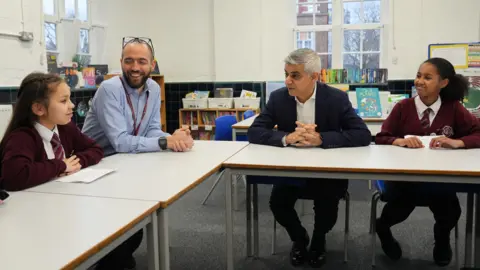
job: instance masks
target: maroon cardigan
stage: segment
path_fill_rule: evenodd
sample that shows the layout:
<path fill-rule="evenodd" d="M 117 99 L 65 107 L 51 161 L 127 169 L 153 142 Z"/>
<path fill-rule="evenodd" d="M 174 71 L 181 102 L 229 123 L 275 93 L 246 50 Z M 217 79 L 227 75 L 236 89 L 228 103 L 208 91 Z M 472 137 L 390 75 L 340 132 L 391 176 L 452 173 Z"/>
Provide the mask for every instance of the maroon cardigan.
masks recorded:
<path fill-rule="evenodd" d="M 466 148 L 480 148 L 480 125 L 479 120 L 472 115 L 459 101 L 442 101 L 441 106 L 429 128 L 425 129 L 422 128 L 415 105 L 414 98 L 411 98 L 403 100 L 396 104 L 388 117 L 385 121 L 382 126 L 381 132 L 376 135 L 375 144 L 392 144 L 395 139 L 402 138 L 407 135 L 426 136 L 435 134 L 438 135 L 444 135 L 453 139 L 459 139 L 463 141 Z"/>
<path fill-rule="evenodd" d="M 55 178 L 61 174 L 66 170 L 66 164 L 61 160 L 48 160 L 41 137 L 34 127 L 26 127 L 15 130 L 9 135 L 5 139 L 2 151 L 1 175 L 0 182 L 5 190 L 16 191 L 26 189 L 49 181 Z M 66 158 L 73 152 L 78 157 L 83 168 L 96 164 L 103 158 L 103 150 L 91 139 L 82 133 L 72 121 L 66 125 L 58 125 L 59 136 L 65 151 Z"/>

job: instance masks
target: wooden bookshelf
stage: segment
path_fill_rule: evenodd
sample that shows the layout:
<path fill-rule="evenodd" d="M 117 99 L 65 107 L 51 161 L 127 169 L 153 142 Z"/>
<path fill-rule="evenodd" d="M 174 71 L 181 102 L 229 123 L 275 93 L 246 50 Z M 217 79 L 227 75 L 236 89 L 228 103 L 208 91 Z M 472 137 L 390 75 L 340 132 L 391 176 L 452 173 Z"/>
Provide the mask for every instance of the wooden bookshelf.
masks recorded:
<path fill-rule="evenodd" d="M 166 113 L 165 88 L 164 75 L 161 75 L 153 74 L 149 77 L 159 84 L 161 91 L 161 97 L 160 95 L 161 101 L 160 113 L 161 119 L 161 127 L 162 131 L 167 132 L 167 128 L 166 123 L 167 125 L 166 117 Z M 105 80 L 109 79 L 116 76 L 119 76 L 119 74 L 108 74 L 104 76 Z"/>
<path fill-rule="evenodd" d="M 209 140 L 214 138 L 215 126 L 215 119 L 221 116 L 226 115 L 234 115 L 238 122 L 243 120 L 243 113 L 248 110 L 252 110 L 258 113 L 259 109 L 244 108 L 234 109 L 225 109 L 208 108 L 204 109 L 179 109 L 179 127 L 185 126 L 189 126 L 192 132 L 192 136 L 196 139 L 205 140 Z"/>

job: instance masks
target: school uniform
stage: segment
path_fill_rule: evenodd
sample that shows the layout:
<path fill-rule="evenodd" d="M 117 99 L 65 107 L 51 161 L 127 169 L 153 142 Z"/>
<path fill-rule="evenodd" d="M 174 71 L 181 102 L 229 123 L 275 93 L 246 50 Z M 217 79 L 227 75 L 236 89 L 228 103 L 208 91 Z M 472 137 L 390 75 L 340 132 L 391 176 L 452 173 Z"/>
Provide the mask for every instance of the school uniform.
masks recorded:
<path fill-rule="evenodd" d="M 57 177 L 66 171 L 66 165 L 62 159 L 75 155 L 79 158 L 80 163 L 83 168 L 96 164 L 103 158 L 103 150 L 93 140 L 82 134 L 73 122 L 66 125 L 57 125 L 53 131 L 36 122 L 32 127 L 23 127 L 15 130 L 5 138 L 4 145 L 2 145 L 2 156 L 1 175 L 0 182 L 6 190 L 13 191 L 24 190 L 45 183 Z"/>
<path fill-rule="evenodd" d="M 480 148 L 480 122 L 457 101 L 443 101 L 440 97 L 430 106 L 426 106 L 417 95 L 417 97 L 403 100 L 396 105 L 382 126 L 381 132 L 377 134 L 375 140 L 376 144 L 392 144 L 397 138 L 403 138 L 407 135 L 426 136 L 442 135 L 454 139 L 462 140 L 467 148 Z M 380 239 L 387 239 L 387 254 L 392 234 L 386 229 L 407 219 L 416 206 L 428 206 L 433 213 L 436 222 L 434 228 L 435 245 L 450 246 L 450 232 L 457 223 L 461 213 L 460 205 L 456 193 L 449 188 L 450 184 L 399 182 L 385 181 L 387 202 L 377 223 L 380 228 L 379 235 Z"/>

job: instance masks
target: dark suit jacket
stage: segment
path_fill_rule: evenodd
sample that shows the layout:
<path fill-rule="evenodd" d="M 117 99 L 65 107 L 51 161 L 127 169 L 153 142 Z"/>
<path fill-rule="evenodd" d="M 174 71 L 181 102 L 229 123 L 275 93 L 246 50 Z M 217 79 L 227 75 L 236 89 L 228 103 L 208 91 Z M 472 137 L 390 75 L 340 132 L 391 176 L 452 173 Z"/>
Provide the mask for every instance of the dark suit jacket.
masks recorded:
<path fill-rule="evenodd" d="M 315 122 L 317 126 L 316 131 L 320 133 L 323 139 L 322 148 L 354 147 L 363 146 L 368 146 L 371 142 L 372 137 L 370 132 L 363 120 L 356 114 L 349 100 L 348 95 L 344 92 L 321 83 L 317 83 L 315 106 Z M 283 147 L 282 138 L 295 130 L 297 118 L 296 103 L 295 98 L 289 95 L 287 88 L 281 88 L 271 93 L 267 105 L 248 130 L 248 138 L 251 143 Z M 277 125 L 277 130 L 272 129 Z"/>

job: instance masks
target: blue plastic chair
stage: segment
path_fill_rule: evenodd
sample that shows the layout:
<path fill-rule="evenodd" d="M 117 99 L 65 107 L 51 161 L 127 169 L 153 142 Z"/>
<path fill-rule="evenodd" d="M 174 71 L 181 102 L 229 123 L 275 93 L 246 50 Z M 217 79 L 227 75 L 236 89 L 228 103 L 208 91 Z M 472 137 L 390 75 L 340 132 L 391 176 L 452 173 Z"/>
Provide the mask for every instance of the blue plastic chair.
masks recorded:
<path fill-rule="evenodd" d="M 375 227 L 377 216 L 377 205 L 379 200 L 386 203 L 387 199 L 385 196 L 386 192 L 385 182 L 382 180 L 374 180 L 374 185 L 376 189 L 372 196 L 371 207 L 370 231 L 371 237 L 372 261 L 372 267 L 375 267 L 376 235 L 376 225 Z M 454 231 L 455 237 L 455 257 L 457 269 L 461 269 L 459 267 L 460 263 L 458 241 L 458 224 L 457 224 Z M 425 206 L 423 205 L 417 205 L 420 206 Z"/>
<path fill-rule="evenodd" d="M 243 113 L 244 120 L 249 118 L 255 115 L 255 112 L 252 110 L 248 110 Z"/>
<path fill-rule="evenodd" d="M 232 141 L 232 125 L 236 124 L 237 123 L 236 116 L 230 115 L 225 115 L 219 117 L 215 119 L 215 134 L 214 139 L 217 141 Z M 201 205 L 205 205 L 209 197 L 219 182 L 225 170 L 221 169 L 220 173 L 217 178 L 212 187 L 204 199 Z"/>
<path fill-rule="evenodd" d="M 218 141 L 232 141 L 232 125 L 236 124 L 237 122 L 236 117 L 232 115 L 225 115 L 215 119 L 215 140 Z"/>

